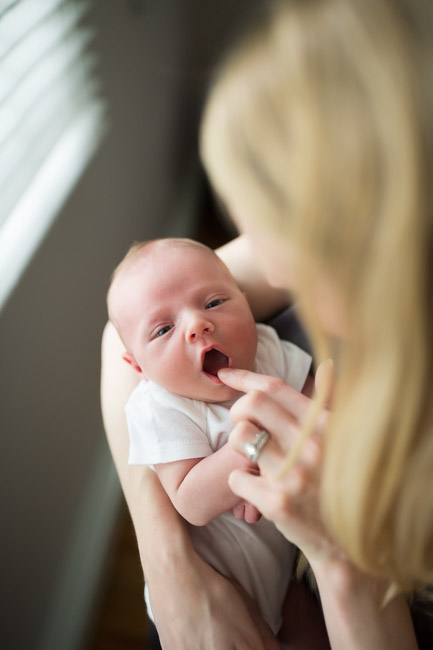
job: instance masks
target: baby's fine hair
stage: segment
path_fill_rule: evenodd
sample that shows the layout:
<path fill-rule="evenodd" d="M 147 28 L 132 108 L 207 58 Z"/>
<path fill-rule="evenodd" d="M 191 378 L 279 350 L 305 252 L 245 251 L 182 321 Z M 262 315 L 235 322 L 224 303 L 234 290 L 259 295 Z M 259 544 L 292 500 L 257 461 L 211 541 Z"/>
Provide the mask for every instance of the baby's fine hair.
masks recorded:
<path fill-rule="evenodd" d="M 189 238 L 171 237 L 159 238 L 135 242 L 130 246 L 125 255 L 112 273 L 107 294 L 107 306 L 108 316 L 111 322 L 116 326 L 116 320 L 114 317 L 112 307 L 112 290 L 117 280 L 124 272 L 133 267 L 135 262 L 141 261 L 146 254 L 156 247 L 162 247 L 195 248 L 203 251 L 212 256 L 219 265 L 230 275 L 230 271 L 224 263 L 212 249 L 205 244 Z"/>

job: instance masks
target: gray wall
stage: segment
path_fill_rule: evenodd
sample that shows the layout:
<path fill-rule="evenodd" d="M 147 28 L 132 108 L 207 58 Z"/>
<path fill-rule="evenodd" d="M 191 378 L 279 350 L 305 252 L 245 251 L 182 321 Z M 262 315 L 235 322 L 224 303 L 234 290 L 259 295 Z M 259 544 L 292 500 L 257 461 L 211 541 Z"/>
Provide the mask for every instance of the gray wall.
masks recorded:
<path fill-rule="evenodd" d="M 92 603 L 119 500 L 119 490 L 103 434 L 99 406 L 99 340 L 105 320 L 105 293 L 109 274 L 131 240 L 171 234 L 194 234 L 200 203 L 200 180 L 195 149 L 197 122 L 204 90 L 216 56 L 235 21 L 232 4 L 239 15 L 250 2 L 97 0 L 91 20 L 96 25 L 101 74 L 110 109 L 110 129 L 103 144 L 74 191 L 0 315 L 0 329 L 1 509 L 2 648 L 58 650 L 81 647 L 82 626 Z"/>

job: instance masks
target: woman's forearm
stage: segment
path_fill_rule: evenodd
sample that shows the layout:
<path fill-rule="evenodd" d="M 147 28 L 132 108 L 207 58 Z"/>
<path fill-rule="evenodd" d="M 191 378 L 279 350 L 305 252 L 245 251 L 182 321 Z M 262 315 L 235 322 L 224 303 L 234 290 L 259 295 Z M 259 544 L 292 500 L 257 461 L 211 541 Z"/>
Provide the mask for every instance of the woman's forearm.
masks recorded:
<path fill-rule="evenodd" d="M 333 650 L 364 650 L 368 648 L 376 650 L 416 650 L 418 647 L 408 606 L 404 597 L 400 595 L 394 598 L 384 606 L 382 605 L 386 587 L 382 582 L 362 573 L 344 561 L 321 561 L 312 567 L 317 581 L 330 642 Z"/>
<path fill-rule="evenodd" d="M 241 288 L 245 293 L 255 318 L 258 321 L 265 321 L 289 305 L 289 302 L 287 291 L 270 286 L 258 263 L 257 256 L 248 239 L 245 235 L 241 235 L 215 251 L 227 266 Z"/>
<path fill-rule="evenodd" d="M 124 412 L 124 406 L 131 392 L 138 382 L 138 376 L 121 358 L 123 346 L 113 326 L 109 322 L 104 331 L 102 342 L 101 403 L 105 430 L 113 458 L 136 532 L 142 565 L 147 579 L 153 567 L 164 561 L 164 554 L 170 552 L 171 565 L 177 549 L 181 554 L 190 543 L 185 523 L 174 509 L 154 472 L 143 466 L 128 466 L 129 440 Z"/>

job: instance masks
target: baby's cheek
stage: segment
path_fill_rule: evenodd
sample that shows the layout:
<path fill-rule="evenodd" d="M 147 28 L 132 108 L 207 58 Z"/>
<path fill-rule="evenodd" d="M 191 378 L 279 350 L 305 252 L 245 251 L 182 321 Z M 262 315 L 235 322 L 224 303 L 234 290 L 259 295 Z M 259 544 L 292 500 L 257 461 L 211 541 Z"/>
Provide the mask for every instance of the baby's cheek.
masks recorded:
<path fill-rule="evenodd" d="M 256 355 L 257 347 L 257 333 L 255 323 L 253 327 L 244 328 L 240 331 L 239 335 L 240 345 L 242 352 L 242 360 L 244 369 L 251 369 L 254 363 Z"/>
<path fill-rule="evenodd" d="M 176 392 L 178 391 L 180 382 L 182 382 L 182 378 L 184 375 L 185 369 L 181 359 L 173 358 L 168 359 L 160 358 L 158 363 L 159 367 L 158 371 L 159 377 L 158 383 L 169 390 Z"/>

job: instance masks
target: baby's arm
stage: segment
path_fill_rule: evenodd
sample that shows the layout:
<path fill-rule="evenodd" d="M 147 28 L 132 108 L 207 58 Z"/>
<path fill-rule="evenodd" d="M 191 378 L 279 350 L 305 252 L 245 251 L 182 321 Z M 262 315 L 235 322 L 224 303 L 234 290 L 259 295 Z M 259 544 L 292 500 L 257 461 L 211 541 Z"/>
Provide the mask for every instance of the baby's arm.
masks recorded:
<path fill-rule="evenodd" d="M 241 501 L 230 489 L 228 483 L 228 477 L 233 470 L 239 468 L 257 470 L 257 465 L 248 461 L 226 444 L 208 457 L 189 459 L 154 465 L 155 469 L 167 493 L 178 512 L 190 523 L 197 526 L 205 525 L 219 515 L 237 506 Z"/>

